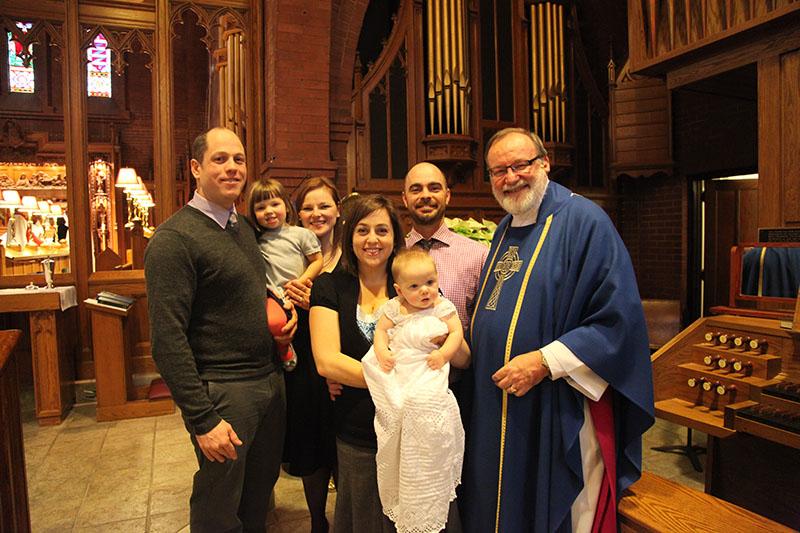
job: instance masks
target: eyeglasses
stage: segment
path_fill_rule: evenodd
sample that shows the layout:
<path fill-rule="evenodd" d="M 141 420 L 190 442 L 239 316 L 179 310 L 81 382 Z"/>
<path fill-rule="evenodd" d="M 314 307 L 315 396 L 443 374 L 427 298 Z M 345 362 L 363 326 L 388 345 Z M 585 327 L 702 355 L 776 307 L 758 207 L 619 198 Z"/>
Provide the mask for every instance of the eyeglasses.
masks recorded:
<path fill-rule="evenodd" d="M 489 176 L 493 179 L 499 179 L 505 177 L 509 169 L 515 174 L 518 174 L 525 171 L 536 161 L 544 157 L 544 153 L 529 160 L 518 161 L 511 165 L 493 168 L 488 170 Z"/>

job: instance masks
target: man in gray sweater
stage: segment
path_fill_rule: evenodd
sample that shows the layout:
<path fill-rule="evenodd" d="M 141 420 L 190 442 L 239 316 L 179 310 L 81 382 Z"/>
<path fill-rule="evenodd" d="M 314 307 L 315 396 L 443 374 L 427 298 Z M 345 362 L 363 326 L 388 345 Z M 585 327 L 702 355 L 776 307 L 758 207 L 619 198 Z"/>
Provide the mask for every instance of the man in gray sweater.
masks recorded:
<path fill-rule="evenodd" d="M 233 205 L 245 186 L 246 172 L 244 147 L 235 132 L 217 127 L 197 137 L 192 148 L 191 170 L 198 183 L 193 200 L 160 225 L 145 251 L 145 268 L 153 358 L 179 406 L 196 451 L 199 467 L 194 477 L 190 506 L 190 523 L 192 532 L 264 531 L 269 497 L 278 477 L 285 426 L 285 395 L 283 379 L 274 356 L 275 343 L 267 328 L 265 305 L 265 265 L 256 242 L 254 227 L 243 217 L 238 218 Z M 295 324 L 293 318 L 284 330 L 289 341 Z"/>

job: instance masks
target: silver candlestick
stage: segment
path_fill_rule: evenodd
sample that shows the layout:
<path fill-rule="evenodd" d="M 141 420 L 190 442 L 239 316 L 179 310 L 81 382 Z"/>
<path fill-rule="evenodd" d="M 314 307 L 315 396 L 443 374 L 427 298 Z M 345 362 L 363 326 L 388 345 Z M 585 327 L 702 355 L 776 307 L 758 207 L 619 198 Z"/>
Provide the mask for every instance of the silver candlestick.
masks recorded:
<path fill-rule="evenodd" d="M 53 268 L 55 261 L 51 258 L 47 258 L 41 261 L 43 267 L 46 285 L 47 288 L 51 289 L 54 287 L 53 278 Z"/>

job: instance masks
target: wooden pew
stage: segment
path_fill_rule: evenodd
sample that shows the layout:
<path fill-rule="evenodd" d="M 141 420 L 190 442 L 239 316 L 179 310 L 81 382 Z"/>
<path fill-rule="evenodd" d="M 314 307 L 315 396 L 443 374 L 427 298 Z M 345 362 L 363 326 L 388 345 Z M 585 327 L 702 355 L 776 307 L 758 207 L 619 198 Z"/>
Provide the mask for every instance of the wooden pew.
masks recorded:
<path fill-rule="evenodd" d="M 692 533 L 703 532 L 748 533 L 764 532 L 777 533 L 790 532 L 794 530 L 735 505 L 705 493 L 690 488 L 648 472 L 643 472 L 642 477 L 627 490 L 620 502 L 618 509 L 621 533 L 636 532 L 659 532 Z"/>
<path fill-rule="evenodd" d="M 30 524 L 22 430 L 20 418 L 20 408 L 17 371 L 13 350 L 21 334 L 19 330 L 0 331 L 0 473 L 0 532 L 26 533 L 30 531 Z"/>
<path fill-rule="evenodd" d="M 642 304 L 647 326 L 650 349 L 654 351 L 658 349 L 678 334 L 681 330 L 681 314 L 680 301 L 676 300 L 650 299 L 643 299 Z"/>

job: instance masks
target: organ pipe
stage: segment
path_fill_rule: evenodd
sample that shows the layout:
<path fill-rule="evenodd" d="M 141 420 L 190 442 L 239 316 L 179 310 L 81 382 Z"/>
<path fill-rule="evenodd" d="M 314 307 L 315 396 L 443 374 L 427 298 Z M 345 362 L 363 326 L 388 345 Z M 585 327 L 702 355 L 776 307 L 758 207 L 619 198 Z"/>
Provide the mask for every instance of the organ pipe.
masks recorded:
<path fill-rule="evenodd" d="M 530 59 L 532 124 L 535 131 L 544 142 L 566 143 L 566 88 L 564 62 L 564 6 L 554 2 L 540 2 L 531 5 L 529 10 L 530 26 Z"/>
<path fill-rule="evenodd" d="M 464 4 L 466 0 L 427 0 L 426 7 L 427 28 L 426 35 L 427 106 L 429 129 L 428 133 L 432 135 L 444 135 L 448 134 L 469 135 L 469 99 L 471 91 L 468 50 L 466 43 L 467 30 Z"/>
<path fill-rule="evenodd" d="M 245 133 L 244 126 L 245 92 L 245 56 L 243 32 L 239 29 L 223 32 L 223 48 L 227 59 L 219 65 L 219 123 L 235 132 L 242 137 Z"/>

